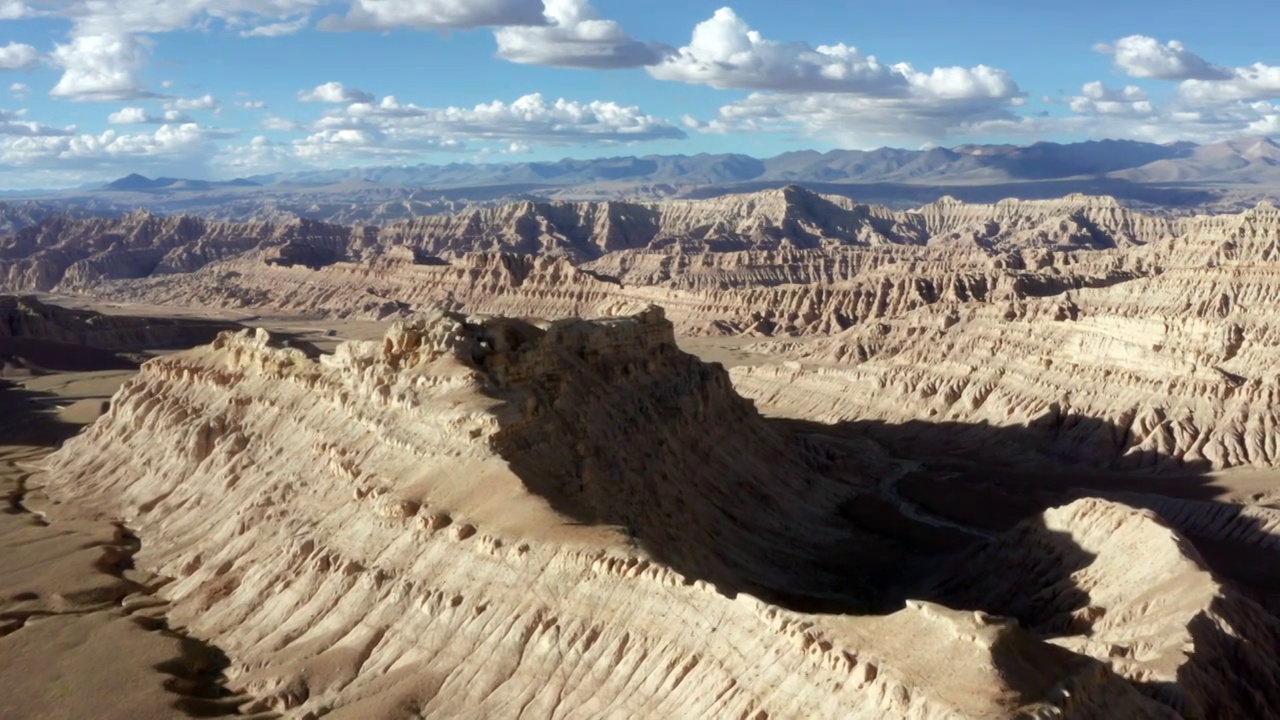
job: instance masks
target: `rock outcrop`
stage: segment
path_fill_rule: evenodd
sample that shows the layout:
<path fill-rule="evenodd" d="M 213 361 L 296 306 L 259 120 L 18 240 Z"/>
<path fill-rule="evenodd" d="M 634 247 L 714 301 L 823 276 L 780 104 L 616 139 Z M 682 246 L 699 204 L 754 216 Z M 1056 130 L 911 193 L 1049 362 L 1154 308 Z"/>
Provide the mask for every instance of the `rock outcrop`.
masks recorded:
<path fill-rule="evenodd" d="M 132 354 L 153 350 L 190 347 L 210 342 L 221 332 L 240 327 L 234 323 L 197 319 L 156 318 L 110 315 L 84 310 L 76 310 L 46 303 L 33 296 L 16 296 L 0 295 L 0 370 L 36 371 L 136 367 Z"/>
<path fill-rule="evenodd" d="M 1277 414 L 1280 378 L 1277 301 L 1280 297 L 1280 212 L 1254 211 L 1235 218 L 1207 220 L 1194 235 L 1152 244 L 1136 251 L 1132 267 L 1152 268 L 1148 275 L 1100 287 L 1075 289 L 1052 297 L 1006 297 L 988 304 L 941 302 L 851 328 L 845 333 L 794 349 L 795 366 L 776 365 L 736 370 L 735 384 L 747 394 L 783 414 L 810 419 L 963 424 L 955 436 L 956 447 L 978 444 L 996 428 L 1025 428 L 1044 452 L 1097 466 L 1214 469 L 1249 465 L 1269 468 L 1280 462 L 1280 418 Z"/>
<path fill-rule="evenodd" d="M 163 591 L 178 623 L 229 652 L 229 683 L 288 716 L 380 717 L 677 715 L 756 718 L 1131 717 L 1277 716 L 1259 688 L 1275 688 L 1280 634 L 1275 617 L 1207 572 L 1197 552 L 1152 512 L 1092 498 L 1034 517 L 996 538 L 957 530 L 888 501 L 884 489 L 910 465 L 861 438 L 764 419 L 731 388 L 726 371 L 682 353 L 661 310 L 611 320 L 535 322 L 442 313 L 395 325 L 381 341 L 345 344 L 316 361 L 260 332 L 222 335 L 212 346 L 154 359 L 117 395 L 108 414 L 53 456 L 44 475 L 48 493 L 125 521 L 145 538 L 137 563 L 174 579 Z"/>

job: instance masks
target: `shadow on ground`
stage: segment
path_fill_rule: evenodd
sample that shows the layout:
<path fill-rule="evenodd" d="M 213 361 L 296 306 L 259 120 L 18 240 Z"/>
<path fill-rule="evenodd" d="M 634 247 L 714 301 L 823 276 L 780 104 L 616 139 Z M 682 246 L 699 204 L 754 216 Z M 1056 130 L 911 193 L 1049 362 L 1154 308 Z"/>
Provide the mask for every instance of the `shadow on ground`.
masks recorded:
<path fill-rule="evenodd" d="M 1127 455 L 1131 439 L 1124 430 L 1097 419 L 1052 417 L 1018 428 L 942 423 L 852 423 L 833 425 L 764 418 L 733 406 L 707 409 L 707 388 L 694 382 L 687 387 L 630 387 L 611 397 L 633 398 L 627 408 L 609 410 L 635 431 L 632 437 L 594 441 L 606 418 L 576 418 L 554 406 L 555 393 L 534 391 L 536 411 L 504 429 L 498 448 L 528 488 L 580 524 L 616 526 L 649 555 L 691 580 L 706 580 L 728 597 L 744 592 L 797 611 L 844 614 L 890 614 L 914 599 L 1013 619 L 1037 639 L 1088 635 L 1104 612 L 1076 580 L 1096 559 L 1068 534 L 1045 527 L 1043 511 L 1095 496 L 1145 510 L 1154 498 L 1172 498 L 1230 511 L 1206 466 L 1151 454 Z M 1227 560 L 1232 548 L 1211 547 L 1188 535 L 1207 564 L 1227 585 L 1223 600 L 1191 622 L 1193 643 L 1174 683 L 1134 683 L 1142 694 L 1189 717 L 1280 717 L 1280 704 L 1259 694 L 1280 687 L 1280 671 L 1266 665 L 1280 645 L 1280 621 L 1261 607 L 1268 595 Z M 1043 698 L 1045 677 L 1025 678 L 1024 649 L 1012 637 L 993 646 L 994 659 L 1016 692 Z M 776 485 L 795 490 L 798 503 L 830 504 L 820 534 L 791 520 L 805 515 L 759 488 L 771 471 Z M 894 479 L 865 477 L 857 451 L 870 441 L 909 463 Z M 1108 672 L 1100 660 L 1045 645 L 1063 657 L 1062 665 Z M 1267 536 L 1260 523 L 1239 516 L 1232 537 Z M 1280 550 L 1264 553 L 1280 578 Z M 610 378 L 605 370 L 604 384 L 630 382 L 627 371 Z M 553 447 L 550 437 L 573 437 L 577 445 Z M 1223 667 L 1246 667 L 1252 674 L 1222 672 Z M 680 397 L 681 393 L 701 394 L 701 401 Z"/>

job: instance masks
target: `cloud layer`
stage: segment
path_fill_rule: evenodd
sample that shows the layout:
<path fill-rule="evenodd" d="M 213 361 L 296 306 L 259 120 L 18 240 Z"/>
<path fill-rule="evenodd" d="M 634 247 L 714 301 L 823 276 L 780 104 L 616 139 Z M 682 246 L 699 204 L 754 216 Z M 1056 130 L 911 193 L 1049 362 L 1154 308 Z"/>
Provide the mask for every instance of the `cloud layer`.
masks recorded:
<path fill-rule="evenodd" d="M 389 30 L 403 27 L 418 29 L 467 29 L 496 26 L 540 25 L 544 23 L 542 0 L 354 0 L 346 17 L 330 16 L 320 23 L 320 28 L 328 30 Z"/>
<path fill-rule="evenodd" d="M 642 43 L 628 36 L 617 22 L 600 18 L 587 0 L 545 0 L 545 26 L 499 28 L 495 32 L 499 57 L 518 63 L 562 67 L 597 69 L 613 69 L 645 66 L 658 63 L 670 48 Z"/>
<path fill-rule="evenodd" d="M 528 95 L 511 102 L 495 101 L 471 107 L 427 108 L 387 97 L 377 102 L 357 102 L 327 113 L 313 124 L 295 124 L 291 129 L 312 132 L 294 143 L 300 156 L 315 159 L 343 157 L 355 154 L 410 155 L 443 150 L 454 151 L 467 149 L 470 142 L 511 144 L 536 142 L 542 144 L 618 144 L 685 137 L 685 132 L 671 123 L 643 113 L 638 107 L 600 101 L 586 103 L 562 99 L 550 101 L 539 94 Z"/>
<path fill-rule="evenodd" d="M 1246 134 L 1280 134 L 1280 66 L 1259 62 L 1238 67 L 1216 63 L 1176 40 L 1133 34 L 1093 48 L 1110 57 L 1119 80 L 1085 82 L 1079 91 L 1030 100 L 1009 71 L 987 65 L 928 67 L 876 58 L 848 42 L 820 44 L 769 37 L 727 6 L 695 25 L 680 48 L 636 36 L 584 0 L 0 0 L 0 19 L 42 18 L 65 27 L 46 47 L 15 41 L 0 46 L 0 72 L 10 73 L 10 97 L 19 104 L 46 93 L 57 101 L 109 103 L 92 133 L 50 119 L 38 123 L 21 110 L 0 111 L 0 167 L 86 172 L 119 164 L 142 168 L 249 168 L 251 164 L 346 163 L 383 157 L 410 158 L 433 152 L 519 154 L 557 146 L 600 146 L 683 139 L 687 130 L 699 133 L 769 133 L 855 147 L 942 142 L 957 138 L 1043 139 L 1067 134 L 1141 139 L 1213 141 Z M 511 63 L 594 71 L 619 71 L 618 94 L 600 100 L 549 99 L 532 86 L 517 99 L 462 107 L 438 101 L 430 108 L 335 81 L 300 90 L 294 96 L 270 97 L 273 115 L 258 112 L 268 104 L 245 91 L 225 107 L 210 93 L 178 98 L 179 88 L 201 86 L 147 77 L 164 60 L 157 34 L 194 29 L 260 44 L 288 35 L 326 31 L 467 31 L 492 33 L 496 57 Z M 702 117 L 684 116 L 679 125 L 627 103 L 631 82 L 695 85 L 673 91 L 701 99 L 725 93 Z M 235 131 L 208 127 L 229 119 L 263 134 L 246 141 Z M 41 86 L 42 68 L 56 70 L 58 79 Z M 353 71 L 346 83 L 368 81 Z"/>

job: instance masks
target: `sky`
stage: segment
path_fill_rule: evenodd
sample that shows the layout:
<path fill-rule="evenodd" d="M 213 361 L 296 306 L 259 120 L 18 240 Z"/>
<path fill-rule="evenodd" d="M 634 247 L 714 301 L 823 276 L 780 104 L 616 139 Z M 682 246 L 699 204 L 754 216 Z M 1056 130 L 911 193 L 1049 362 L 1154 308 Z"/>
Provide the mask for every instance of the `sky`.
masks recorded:
<path fill-rule="evenodd" d="M 1280 136 L 1280 49 L 1272 0 L 1185 1 L 864 0 L 557 0 L 0 0 L 0 190 L 67 187 L 133 174 L 215 179 L 311 168 L 547 160 L 653 154 L 742 153 L 762 158 L 790 151 L 1105 139 L 1212 142 L 1247 136 Z"/>

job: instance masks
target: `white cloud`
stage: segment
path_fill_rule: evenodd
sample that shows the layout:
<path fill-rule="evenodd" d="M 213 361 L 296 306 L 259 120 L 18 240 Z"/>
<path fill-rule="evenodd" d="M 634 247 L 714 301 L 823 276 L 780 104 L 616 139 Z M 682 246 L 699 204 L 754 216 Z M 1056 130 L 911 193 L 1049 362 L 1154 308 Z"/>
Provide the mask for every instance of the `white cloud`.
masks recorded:
<path fill-rule="evenodd" d="M 340 82 L 329 82 L 310 90 L 300 91 L 297 96 L 300 101 L 307 102 L 315 102 L 336 104 L 345 103 L 363 103 L 372 102 L 374 98 L 372 94 L 353 88 L 348 88 Z"/>
<path fill-rule="evenodd" d="M 308 128 L 303 124 L 295 121 L 272 116 L 267 118 L 262 121 L 261 125 L 263 129 L 281 132 L 300 132 L 304 131 Z"/>
<path fill-rule="evenodd" d="M 142 107 L 126 107 L 109 115 L 107 120 L 111 124 L 158 124 L 177 123 L 182 124 L 194 122 L 193 120 L 185 115 L 178 109 L 170 109 L 158 116 L 147 113 Z"/>
<path fill-rule="evenodd" d="M 210 94 L 206 94 L 197 98 L 179 98 L 173 99 L 165 103 L 164 107 L 169 110 L 182 111 L 192 111 L 217 110 L 220 106 L 220 102 Z"/>
<path fill-rule="evenodd" d="M 59 137 L 74 134 L 76 129 L 74 126 L 59 128 L 20 119 L 26 114 L 25 110 L 11 111 L 0 109 L 0 136 L 37 137 Z"/>
<path fill-rule="evenodd" d="M 940 140 L 962 131 L 970 123 L 992 120 L 1011 120 L 1015 118 L 1007 102 L 981 98 L 942 101 L 927 97 L 872 98 L 844 93 L 810 93 L 804 94 L 754 93 L 744 99 L 722 107 L 716 118 L 706 122 L 686 115 L 682 120 L 687 127 L 711 134 L 770 132 L 798 132 L 805 136 L 835 141 L 846 147 L 868 149 L 906 141 L 917 143 Z"/>
<path fill-rule="evenodd" d="M 300 158 L 326 164 L 357 158 L 382 157 L 411 157 L 431 152 L 468 150 L 471 143 L 482 143 L 481 153 L 525 154 L 534 143 L 555 145 L 614 144 L 686 137 L 684 132 L 672 124 L 642 113 L 639 108 L 598 101 L 585 103 L 563 100 L 550 101 L 535 93 L 509 103 L 497 101 L 472 107 L 429 108 L 402 103 L 390 96 L 376 103 L 356 103 L 330 111 L 310 126 L 311 135 L 293 143 Z M 298 129 L 285 126 L 286 120 L 277 129 Z"/>
<path fill-rule="evenodd" d="M 146 62 L 148 51 L 145 42 L 130 34 L 105 32 L 100 34 L 75 35 L 69 43 L 56 45 L 52 54 L 54 63 L 64 69 L 62 77 L 50 92 L 52 96 L 81 101 L 107 101 L 130 100 L 151 96 L 142 87 L 135 75 Z"/>
<path fill-rule="evenodd" d="M 26 100 L 31 90 L 30 86 L 24 83 L 16 82 L 10 85 L 9 90 L 15 99 L 20 100 Z"/>
<path fill-rule="evenodd" d="M 305 15 L 294 20 L 257 26 L 249 30 L 240 32 L 241 37 L 277 37 L 295 34 L 306 28 L 309 22 L 309 17 Z"/>
<path fill-rule="evenodd" d="M 264 136 L 255 136 L 248 144 L 227 146 L 210 162 L 211 166 L 224 175 L 246 175 L 299 169 L 301 162 L 295 152 L 292 144 L 274 142 Z"/>
<path fill-rule="evenodd" d="M 1184 81 L 1179 87 L 1179 95 L 1186 101 L 1207 103 L 1272 99 L 1280 97 L 1280 66 L 1268 66 L 1262 63 L 1256 63 L 1250 66 L 1232 69 L 1230 77 L 1222 80 L 1205 80 L 1193 79 Z"/>
<path fill-rule="evenodd" d="M 690 43 L 648 70 L 657 79 L 707 85 L 721 89 L 767 90 L 782 93 L 845 93 L 873 98 L 931 97 L 941 100 L 972 100 L 977 98 L 1008 100 L 1021 95 L 1016 83 L 1004 71 L 981 65 L 973 68 L 946 67 L 923 73 L 908 63 L 886 64 L 845 44 L 812 47 L 805 43 L 771 41 L 753 29 L 729 7 L 719 9 L 712 18 L 697 25 Z"/>
<path fill-rule="evenodd" d="M 389 135 L 378 130 L 340 129 L 330 129 L 317 132 L 293 143 L 293 150 L 297 157 L 326 164 L 338 161 L 348 161 L 355 157 L 360 159 L 416 156 L 424 152 L 439 151 L 461 151 L 466 149 L 465 144 L 459 141 L 435 137 L 414 137 Z"/>
<path fill-rule="evenodd" d="M 499 56 L 512 62 L 549 66 L 602 69 L 638 67 L 657 63 L 670 48 L 645 44 L 629 37 L 617 22 L 601 19 L 587 0 L 545 0 L 545 14 L 547 25 L 542 27 L 506 27 L 495 30 Z"/>
<path fill-rule="evenodd" d="M 24 3 L 17 0 L 0 0 L 0 20 L 9 20 L 20 19 L 33 16 L 34 12 L 31 8 Z"/>
<path fill-rule="evenodd" d="M 1072 111 L 1084 115 L 1124 115 L 1145 117 L 1155 114 L 1156 110 L 1147 93 L 1137 86 L 1130 85 L 1122 89 L 1109 88 L 1099 80 L 1083 85 L 1082 95 L 1067 98 L 1067 102 Z"/>
<path fill-rule="evenodd" d="M 1246 136 L 1275 134 L 1280 127 L 1280 105 L 1266 102 L 1232 102 L 1212 106 L 1194 107 L 1175 102 L 1167 105 L 1154 105 L 1149 113 L 1139 112 L 1087 113 L 1068 116 L 1009 118 L 970 123 L 956 130 L 955 134 L 979 136 L 993 135 L 1018 136 L 1030 139 L 1041 139 L 1064 135 L 1130 139 L 1154 142 L 1194 141 L 1200 143 L 1212 143 Z"/>
<path fill-rule="evenodd" d="M 280 20 L 306 15 L 324 0 L 31 0 L 22 12 L 27 16 L 59 17 L 73 22 L 68 42 L 56 45 L 51 60 L 63 70 L 63 76 L 50 94 L 74 100 L 115 101 L 151 97 L 136 76 L 148 60 L 146 34 L 168 32 L 220 21 L 231 27 L 242 26 L 251 19 Z"/>
<path fill-rule="evenodd" d="M 88 134 L 35 137 L 16 137 L 0 140 L 0 167 L 12 169 L 44 169 L 56 171 L 59 177 L 70 180 L 81 176 L 82 171 L 108 169 L 115 173 L 126 168 L 130 171 L 158 171 L 176 175 L 204 175 L 209 160 L 217 151 L 216 141 L 230 137 L 228 133 L 203 128 L 195 124 L 172 124 L 159 127 L 154 132 L 125 134 L 110 130 L 98 135 Z"/>
<path fill-rule="evenodd" d="M 560 99 L 550 102 L 540 94 L 529 94 L 510 103 L 496 101 L 471 108 L 451 107 L 436 109 L 401 103 L 394 97 L 387 97 L 378 103 L 357 103 L 329 113 L 315 124 L 316 129 L 376 131 L 389 135 L 435 136 L 471 140 L 614 143 L 683 138 L 684 132 L 667 121 L 645 114 L 637 107 L 602 101 L 585 103 Z"/>
<path fill-rule="evenodd" d="M 690 44 L 648 70 L 657 79 L 703 84 L 722 89 L 748 89 L 760 91 L 723 107 L 714 119 L 706 121 L 687 116 L 682 119 L 685 126 L 705 133 L 756 132 L 793 132 L 835 140 L 850 146 L 875 146 L 908 138 L 916 142 L 942 140 L 952 129 L 977 121 L 1014 118 L 1011 108 L 1022 103 L 1024 95 L 1005 71 L 981 65 L 972 68 L 942 67 L 923 72 L 908 63 L 886 64 L 845 44 L 813 47 L 804 43 L 785 43 L 766 39 L 729 8 L 722 8 L 710 19 L 696 26 Z"/>
<path fill-rule="evenodd" d="M 422 29 L 460 29 L 488 27 L 541 25 L 545 23 L 542 0 L 352 0 L 350 10 L 345 18 L 333 16 L 324 19 L 318 26 L 321 30 L 388 30 L 403 27 Z"/>
<path fill-rule="evenodd" d="M 237 101 L 236 105 L 241 108 L 246 109 L 266 109 L 268 106 L 265 101 L 249 101 Z"/>
<path fill-rule="evenodd" d="M 32 46 L 11 41 L 7 46 L 0 46 L 0 70 L 11 70 L 28 69 L 36 66 L 40 60 L 40 53 Z"/>
<path fill-rule="evenodd" d="M 1266 100 L 1280 98 L 1280 66 L 1270 66 L 1260 62 L 1248 66 L 1231 68 L 1214 64 L 1187 50 L 1183 44 L 1175 40 L 1162 44 L 1156 39 L 1141 35 L 1133 35 L 1119 40 L 1112 44 L 1095 46 L 1095 50 L 1114 56 L 1116 66 L 1132 77 L 1179 81 L 1178 94 L 1181 102 L 1191 105 L 1211 104 Z"/>
<path fill-rule="evenodd" d="M 1121 39 L 1112 44 L 1095 46 L 1095 51 L 1113 55 L 1116 66 L 1131 77 L 1170 80 L 1220 80 L 1230 78 L 1230 70 L 1212 64 L 1187 50 L 1179 41 L 1173 41 L 1163 44 L 1151 37 L 1140 35 L 1133 35 Z"/>

